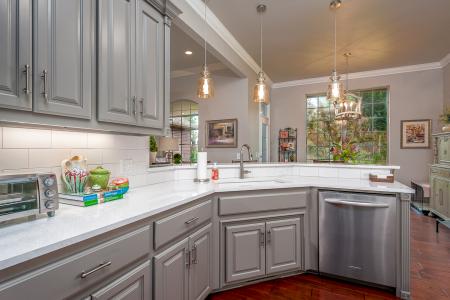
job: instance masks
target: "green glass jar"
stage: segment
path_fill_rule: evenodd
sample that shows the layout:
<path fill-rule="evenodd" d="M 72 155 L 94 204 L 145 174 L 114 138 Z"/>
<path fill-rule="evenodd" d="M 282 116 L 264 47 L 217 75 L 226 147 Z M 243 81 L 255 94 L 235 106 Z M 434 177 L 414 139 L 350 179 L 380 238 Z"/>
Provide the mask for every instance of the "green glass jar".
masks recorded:
<path fill-rule="evenodd" d="M 99 185 L 102 189 L 106 189 L 108 185 L 110 176 L 110 171 L 100 166 L 97 166 L 96 168 L 90 171 L 90 176 L 89 174 L 90 181 L 90 186 Z"/>

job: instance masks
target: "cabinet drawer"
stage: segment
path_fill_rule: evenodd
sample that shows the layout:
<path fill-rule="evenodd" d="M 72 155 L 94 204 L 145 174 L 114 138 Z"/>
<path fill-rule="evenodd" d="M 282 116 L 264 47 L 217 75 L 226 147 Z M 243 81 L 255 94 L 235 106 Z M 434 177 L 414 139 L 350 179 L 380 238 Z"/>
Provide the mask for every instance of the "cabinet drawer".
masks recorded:
<path fill-rule="evenodd" d="M 219 199 L 219 215 L 227 215 L 247 213 L 277 210 L 293 209 L 306 207 L 309 191 L 298 191 L 296 192 L 273 193 L 255 194 L 251 194 L 247 195 L 243 194 L 239 195 L 221 196 Z"/>
<path fill-rule="evenodd" d="M 211 199 L 207 201 L 169 216 L 161 219 L 154 222 L 154 247 L 156 249 L 187 232 L 198 225 L 208 220 L 212 217 L 212 204 Z"/>
<path fill-rule="evenodd" d="M 91 248 L 47 266 L 5 283 L 0 286 L 0 299 L 32 299 L 36 300 L 45 299 L 64 299 L 89 287 L 98 282 L 107 278 L 116 272 L 135 261 L 149 254 L 150 250 L 150 227 L 144 227 L 137 230 Z"/>

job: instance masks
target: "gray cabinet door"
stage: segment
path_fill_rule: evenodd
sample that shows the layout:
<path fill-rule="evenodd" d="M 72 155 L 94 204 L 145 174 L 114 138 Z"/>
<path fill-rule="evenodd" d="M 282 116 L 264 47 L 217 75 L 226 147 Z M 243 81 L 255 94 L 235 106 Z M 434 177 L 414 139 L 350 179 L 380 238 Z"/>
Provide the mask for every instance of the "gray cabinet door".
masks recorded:
<path fill-rule="evenodd" d="M 98 3 L 98 114 L 98 120 L 107 122 L 136 125 L 137 106 L 135 89 L 136 43 L 136 0 L 99 0 Z"/>
<path fill-rule="evenodd" d="M 93 0 L 36 0 L 36 4 L 34 29 L 35 39 L 34 55 L 35 65 L 33 74 L 34 80 L 34 103 L 33 108 L 35 112 L 90 119 L 91 117 L 92 83 L 92 74 L 94 74 L 93 61 L 95 50 L 93 37 L 94 29 L 95 5 Z"/>
<path fill-rule="evenodd" d="M 0 1 L 0 107 L 25 110 L 32 110 L 32 105 L 31 87 L 32 81 L 31 75 L 32 59 L 32 0 L 10 0 L 8 1 Z"/>
<path fill-rule="evenodd" d="M 150 286 L 150 262 L 148 261 L 129 272 L 119 278 L 100 290 L 92 294 L 90 300 L 107 300 L 111 299 L 118 300 L 146 300 L 151 299 Z"/>
<path fill-rule="evenodd" d="M 186 238 L 154 257 L 154 300 L 188 300 L 188 293 L 189 259 L 189 239 Z"/>
<path fill-rule="evenodd" d="M 231 282 L 254 278 L 265 274 L 265 241 L 264 237 L 265 229 L 265 223 L 261 222 L 262 223 L 255 223 L 239 225 L 232 225 L 226 226 L 225 232 L 226 236 L 226 252 L 225 256 L 226 272 L 226 281 Z"/>
<path fill-rule="evenodd" d="M 189 272 L 189 300 L 201 300 L 206 298 L 211 290 L 212 266 L 211 256 L 212 246 L 212 240 L 211 236 L 212 224 L 208 224 L 208 225 L 199 230 L 190 237 L 191 260 L 191 264 Z"/>
<path fill-rule="evenodd" d="M 138 125 L 147 127 L 158 128 L 163 128 L 164 108 L 164 20 L 162 15 L 158 12 L 144 0 L 138 0 L 137 21 L 137 54 L 136 67 L 137 73 L 136 77 L 138 109 Z"/>
<path fill-rule="evenodd" d="M 267 274 L 275 273 L 292 269 L 297 269 L 301 267 L 302 257 L 302 243 L 301 239 L 302 235 L 301 221 L 300 218 L 294 218 L 290 219 L 285 219 L 266 222 L 266 246 L 267 268 Z"/>

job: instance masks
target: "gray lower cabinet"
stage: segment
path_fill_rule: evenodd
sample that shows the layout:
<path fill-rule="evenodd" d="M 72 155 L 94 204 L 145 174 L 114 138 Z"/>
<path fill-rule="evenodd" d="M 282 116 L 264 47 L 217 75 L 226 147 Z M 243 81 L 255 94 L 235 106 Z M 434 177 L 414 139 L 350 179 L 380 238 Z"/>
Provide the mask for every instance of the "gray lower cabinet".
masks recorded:
<path fill-rule="evenodd" d="M 212 225 L 208 224 L 190 236 L 175 244 L 154 257 L 154 300 L 198 300 L 205 299 L 211 290 L 211 252 L 212 248 L 211 243 L 211 231 Z"/>
<path fill-rule="evenodd" d="M 85 300 L 107 300 L 111 299 L 118 300 L 147 300 L 151 298 L 150 285 L 150 261 L 148 261 L 127 273 L 103 288 L 95 292 L 88 298 Z"/>
<path fill-rule="evenodd" d="M 0 108 L 7 108 L 25 110 L 32 110 L 32 17 L 32 0 L 11 0 L 9 1 L 0 1 Z"/>
<path fill-rule="evenodd" d="M 34 0 L 35 9 L 34 28 L 35 43 L 34 52 L 34 96 L 33 111 L 42 113 L 89 119 L 91 118 L 92 85 L 92 76 L 94 72 L 93 63 L 95 55 L 94 39 L 95 17 L 95 2 L 90 0 Z"/>
<path fill-rule="evenodd" d="M 265 275 L 265 222 L 256 222 L 247 224 L 226 226 L 225 232 L 226 236 L 226 252 L 225 256 L 226 262 L 226 281 L 229 282 L 239 281 Z"/>
<path fill-rule="evenodd" d="M 98 37 L 99 41 L 98 56 L 98 120 L 107 122 L 127 124 L 155 128 L 163 128 L 164 120 L 164 52 L 165 48 L 164 39 L 164 21 L 163 16 L 144 0 L 99 0 L 99 20 Z"/>
<path fill-rule="evenodd" d="M 303 242 L 303 227 L 302 229 L 303 218 L 297 217 L 270 220 L 225 226 L 225 281 L 229 283 L 258 278 L 275 273 L 302 268 Z"/>
<path fill-rule="evenodd" d="M 294 218 L 288 219 L 270 221 L 266 223 L 266 248 L 267 274 L 275 273 L 292 269 L 300 268 L 302 260 L 300 248 L 302 250 L 302 231 L 300 218 Z"/>
<path fill-rule="evenodd" d="M 449 209 L 450 203 L 450 179 L 431 176 L 431 189 L 432 193 L 431 206 L 434 212 L 440 215 L 440 217 L 446 218 L 450 218 L 450 213 Z"/>

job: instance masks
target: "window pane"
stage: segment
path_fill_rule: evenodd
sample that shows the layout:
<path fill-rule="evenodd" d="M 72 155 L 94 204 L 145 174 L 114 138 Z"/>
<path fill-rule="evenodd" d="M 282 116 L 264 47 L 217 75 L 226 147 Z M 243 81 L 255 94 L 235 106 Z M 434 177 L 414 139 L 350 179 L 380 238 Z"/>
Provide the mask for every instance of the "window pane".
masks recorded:
<path fill-rule="evenodd" d="M 354 93 L 363 97 L 362 110 L 363 118 L 357 121 L 350 120 L 343 124 L 339 123 L 334 120 L 334 109 L 326 99 L 325 95 L 320 96 L 308 97 L 307 102 L 307 138 L 307 159 L 310 161 L 314 159 L 325 160 L 333 159 L 330 150 L 331 146 L 335 144 L 339 146 L 349 141 L 355 144 L 357 151 L 354 162 L 358 163 L 379 164 L 387 164 L 387 148 L 388 150 L 387 127 L 388 93 L 387 89 L 376 89 L 374 90 L 362 90 Z"/>

